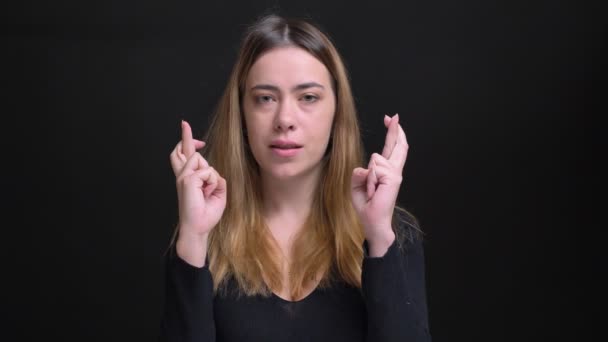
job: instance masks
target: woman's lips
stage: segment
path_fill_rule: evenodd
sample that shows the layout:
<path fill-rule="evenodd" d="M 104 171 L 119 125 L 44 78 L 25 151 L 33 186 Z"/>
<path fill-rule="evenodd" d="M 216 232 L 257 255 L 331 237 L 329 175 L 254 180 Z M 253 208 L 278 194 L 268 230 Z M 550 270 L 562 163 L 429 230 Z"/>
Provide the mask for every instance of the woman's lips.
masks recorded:
<path fill-rule="evenodd" d="M 272 149 L 274 154 L 280 157 L 292 157 L 296 155 L 300 151 L 301 147 L 289 148 L 281 148 L 273 146 L 271 146 L 271 150 Z"/>

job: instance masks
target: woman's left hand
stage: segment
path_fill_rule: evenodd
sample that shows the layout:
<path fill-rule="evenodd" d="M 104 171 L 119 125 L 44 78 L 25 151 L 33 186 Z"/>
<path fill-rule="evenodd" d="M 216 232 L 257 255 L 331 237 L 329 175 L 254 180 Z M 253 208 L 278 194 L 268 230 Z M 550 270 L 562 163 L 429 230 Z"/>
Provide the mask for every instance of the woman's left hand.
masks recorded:
<path fill-rule="evenodd" d="M 392 216 L 402 180 L 402 173 L 408 151 L 408 145 L 405 134 L 399 123 L 399 118 L 397 113 L 391 118 L 385 115 L 384 124 L 388 129 L 382 154 L 372 153 L 367 169 L 359 167 L 353 170 L 352 183 L 352 199 L 354 207 L 358 214 L 364 229 L 365 236 L 372 256 L 382 256 L 394 241 L 395 237 L 392 227 Z"/>

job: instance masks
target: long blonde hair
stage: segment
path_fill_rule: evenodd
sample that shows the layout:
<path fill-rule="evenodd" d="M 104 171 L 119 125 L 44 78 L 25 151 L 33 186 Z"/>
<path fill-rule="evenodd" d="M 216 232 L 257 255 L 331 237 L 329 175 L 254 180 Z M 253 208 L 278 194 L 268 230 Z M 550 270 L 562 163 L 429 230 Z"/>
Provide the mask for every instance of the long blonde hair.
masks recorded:
<path fill-rule="evenodd" d="M 271 290 L 284 288 L 277 246 L 262 216 L 262 198 L 259 169 L 248 145 L 241 103 L 247 74 L 255 61 L 264 51 L 281 46 L 294 46 L 304 49 L 324 64 L 332 77 L 336 103 L 336 110 L 328 149 L 322 161 L 322 173 L 310 213 L 301 232 L 294 241 L 290 268 L 289 289 L 292 298 L 300 298 L 306 285 L 321 272 L 320 287 L 328 286 L 336 279 L 360 288 L 364 237 L 361 224 L 352 205 L 351 194 L 352 170 L 363 163 L 363 150 L 355 106 L 346 69 L 338 52 L 328 37 L 312 24 L 303 20 L 283 18 L 273 15 L 258 20 L 246 33 L 235 65 L 207 132 L 205 158 L 227 180 L 228 191 L 226 208 L 221 219 L 209 236 L 208 259 L 216 290 L 222 290 L 230 279 L 236 280 L 240 294 L 250 295 L 270 295 Z"/>

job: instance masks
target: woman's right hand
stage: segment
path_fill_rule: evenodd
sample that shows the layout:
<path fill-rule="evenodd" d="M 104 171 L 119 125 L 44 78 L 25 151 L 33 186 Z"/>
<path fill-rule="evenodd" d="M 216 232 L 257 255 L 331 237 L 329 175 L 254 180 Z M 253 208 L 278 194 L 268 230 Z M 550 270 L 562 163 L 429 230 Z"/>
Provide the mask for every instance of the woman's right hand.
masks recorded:
<path fill-rule="evenodd" d="M 196 149 L 204 148 L 205 142 L 193 139 L 191 128 L 187 122 L 182 121 L 182 138 L 170 155 L 171 165 L 176 177 L 176 181 L 179 209 L 179 227 L 178 250 L 181 245 L 188 249 L 196 249 L 201 246 L 205 252 L 208 233 L 216 226 L 222 215 L 226 205 L 227 192 L 226 181 L 208 163 Z M 204 265 L 204 256 L 195 256 L 196 250 L 185 253 L 197 260 L 186 260 L 193 264 L 200 264 L 201 258 Z"/>

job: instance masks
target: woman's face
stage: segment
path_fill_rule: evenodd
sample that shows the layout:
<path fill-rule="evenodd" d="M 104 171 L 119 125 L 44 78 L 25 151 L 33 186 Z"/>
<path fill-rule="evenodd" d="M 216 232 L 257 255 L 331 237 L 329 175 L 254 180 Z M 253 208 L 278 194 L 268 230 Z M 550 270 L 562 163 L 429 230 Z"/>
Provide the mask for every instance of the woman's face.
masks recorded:
<path fill-rule="evenodd" d="M 326 150 L 330 136 L 335 110 L 335 95 L 331 85 L 331 78 L 328 70 L 321 62 L 304 50 L 296 47 L 283 47 L 270 50 L 259 57 L 250 70 L 247 77 L 243 100 L 243 106 L 249 143 L 253 154 L 263 173 L 274 178 L 282 179 L 309 174 L 320 167 L 320 162 Z"/>

